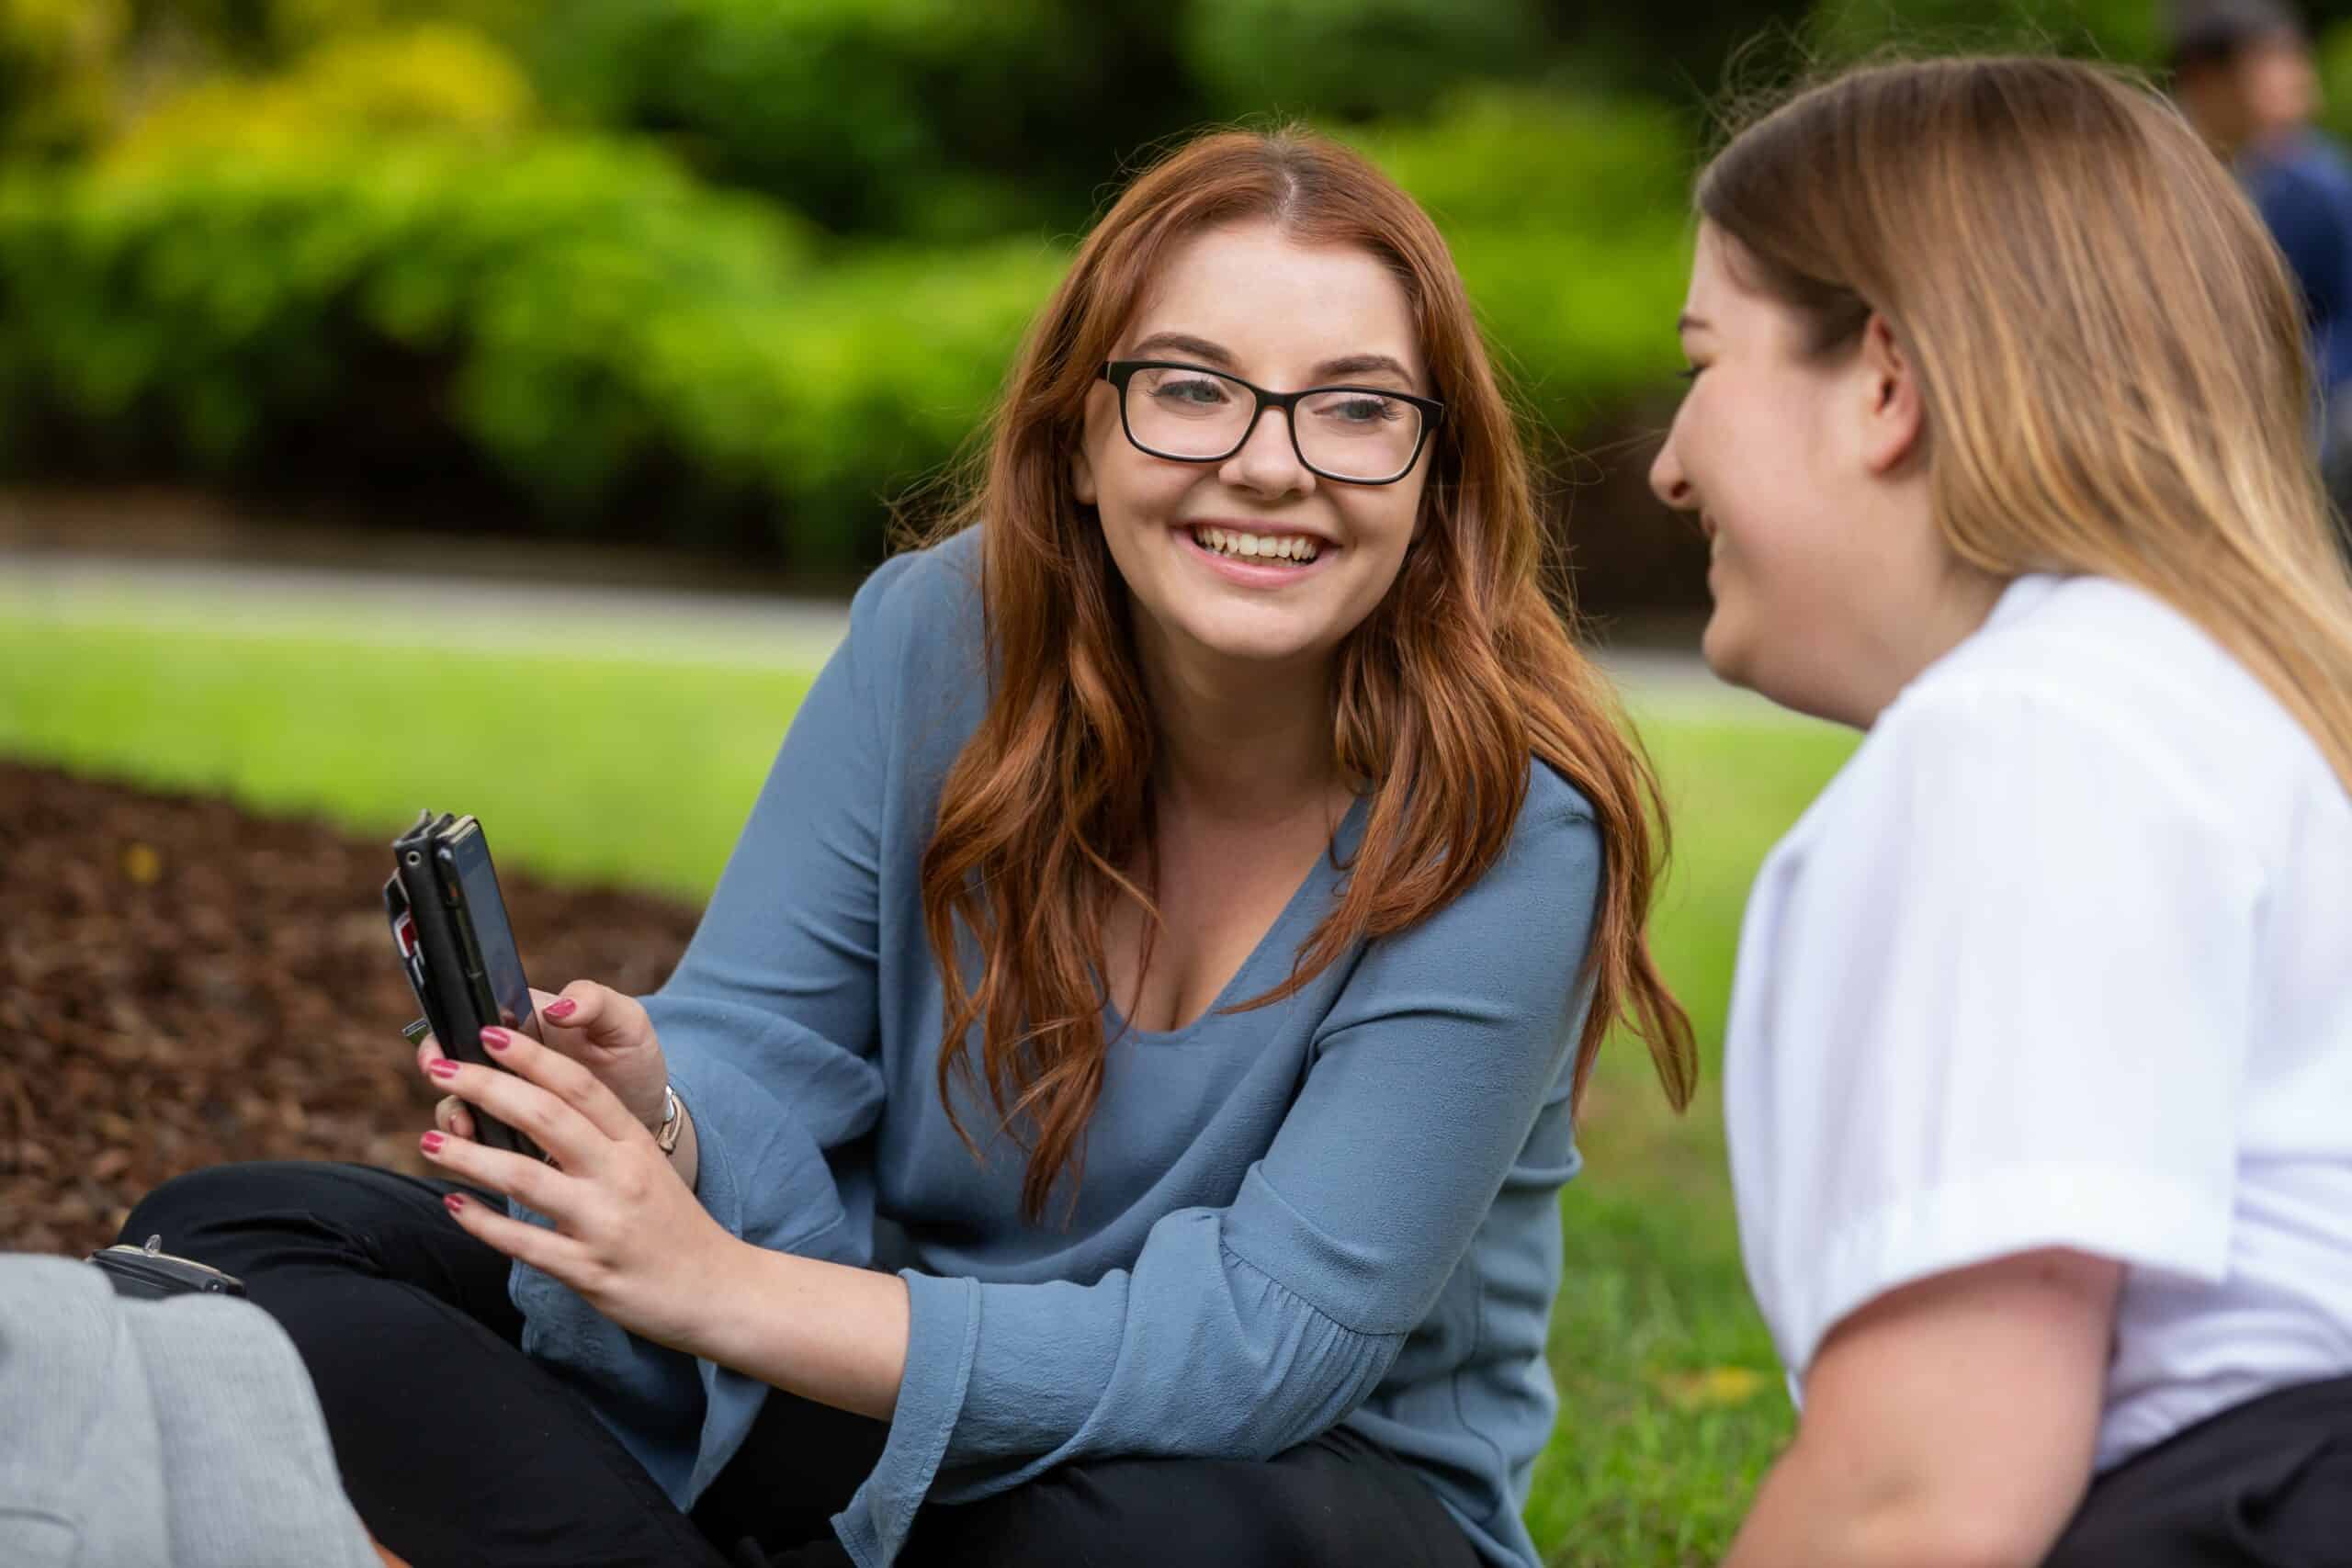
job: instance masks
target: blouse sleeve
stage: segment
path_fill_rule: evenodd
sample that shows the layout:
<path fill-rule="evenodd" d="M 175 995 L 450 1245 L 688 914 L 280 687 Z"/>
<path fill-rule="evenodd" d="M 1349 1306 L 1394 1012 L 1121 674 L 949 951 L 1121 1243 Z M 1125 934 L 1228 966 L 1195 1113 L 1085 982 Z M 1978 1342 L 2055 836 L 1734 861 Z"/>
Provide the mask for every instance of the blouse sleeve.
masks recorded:
<path fill-rule="evenodd" d="M 1332 1427 L 1372 1393 L 1461 1260 L 1573 1050 L 1588 994 L 1577 983 L 1596 909 L 1601 860 L 1598 834 L 1578 801 L 1574 811 L 1526 818 L 1502 860 L 1473 888 L 1412 931 L 1371 943 L 1315 1043 L 1316 1058 L 1275 1140 L 1227 1208 L 1175 1211 L 1154 1225 L 1134 1266 L 1089 1283 L 1004 1284 L 905 1274 L 913 1309 L 907 1366 L 885 1455 L 835 1526 L 856 1560 L 869 1565 L 890 1562 L 922 1502 L 965 1502 L 1005 1490 L 1057 1464 L 1091 1455 L 1268 1456 Z"/>
<path fill-rule="evenodd" d="M 1830 1328 L 1875 1296 L 1920 1279 L 2027 1250 L 2061 1247 L 2212 1280 L 2228 1266 L 2240 1073 L 2246 1049 L 2260 872 L 2223 803 L 2203 796 L 2185 768 L 2119 714 L 2027 691 L 1989 687 L 1926 691 L 1889 710 L 1798 856 L 1766 865 L 1744 941 L 1726 1070 L 1727 1123 L 1747 1263 L 1785 1363 L 1800 1380 Z"/>
<path fill-rule="evenodd" d="M 689 947 L 667 984 L 643 1002 L 662 1040 L 673 1085 L 693 1116 L 698 1146 L 697 1196 L 724 1229 L 757 1246 L 858 1266 L 870 1261 L 873 1202 L 872 1173 L 847 1153 L 877 1122 L 884 1096 L 876 1055 L 879 819 L 888 757 L 876 680 L 893 650 L 882 604 L 907 556 L 877 570 L 853 604 L 851 631 L 802 702 Z M 656 1478 L 681 1503 L 698 1494 L 740 1445 L 765 1391 L 743 1375 L 664 1349 L 623 1330 L 549 1276 L 516 1264 L 510 1292 L 525 1317 L 524 1348 L 581 1380 Z"/>

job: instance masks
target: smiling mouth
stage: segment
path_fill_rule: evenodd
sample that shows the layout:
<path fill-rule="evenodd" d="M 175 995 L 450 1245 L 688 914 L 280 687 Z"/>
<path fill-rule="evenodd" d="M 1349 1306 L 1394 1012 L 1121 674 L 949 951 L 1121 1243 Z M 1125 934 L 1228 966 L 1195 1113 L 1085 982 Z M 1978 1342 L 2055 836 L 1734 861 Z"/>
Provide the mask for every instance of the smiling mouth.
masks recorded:
<path fill-rule="evenodd" d="M 1206 553 L 1277 567 L 1301 567 L 1315 561 L 1325 547 L 1321 541 L 1306 535 L 1257 534 L 1213 526 L 1196 526 L 1187 530 L 1193 542 Z"/>

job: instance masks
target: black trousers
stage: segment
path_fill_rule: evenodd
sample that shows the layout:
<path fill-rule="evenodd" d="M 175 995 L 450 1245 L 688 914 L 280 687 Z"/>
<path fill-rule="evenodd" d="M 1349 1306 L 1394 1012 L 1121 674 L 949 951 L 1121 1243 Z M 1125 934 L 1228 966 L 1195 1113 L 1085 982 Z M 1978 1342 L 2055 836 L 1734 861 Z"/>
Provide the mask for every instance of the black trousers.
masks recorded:
<path fill-rule="evenodd" d="M 2352 1377 L 2291 1386 L 2233 1407 L 2167 1439 L 2097 1479 L 2043 1568 L 2333 1568 L 2352 1563 Z"/>
<path fill-rule="evenodd" d="M 828 1524 L 879 1457 L 885 1425 L 774 1392 L 741 1450 L 689 1515 L 679 1512 L 575 1392 L 519 1349 L 520 1318 L 506 1295 L 507 1259 L 456 1227 L 440 1202 L 452 1186 L 349 1164 L 266 1163 L 210 1168 L 165 1183 L 131 1212 L 122 1235 L 231 1271 L 286 1329 L 311 1372 L 348 1495 L 376 1539 L 419 1568 L 840 1568 L 850 1562 Z M 1216 1568 L 1295 1568 L 1376 1562 L 1408 1568 L 1476 1568 L 1467 1539 L 1415 1472 L 1363 1438 L 1340 1429 L 1266 1461 L 1119 1460 L 1067 1464 L 994 1499 L 921 1512 L 902 1564 L 1215 1564 Z"/>

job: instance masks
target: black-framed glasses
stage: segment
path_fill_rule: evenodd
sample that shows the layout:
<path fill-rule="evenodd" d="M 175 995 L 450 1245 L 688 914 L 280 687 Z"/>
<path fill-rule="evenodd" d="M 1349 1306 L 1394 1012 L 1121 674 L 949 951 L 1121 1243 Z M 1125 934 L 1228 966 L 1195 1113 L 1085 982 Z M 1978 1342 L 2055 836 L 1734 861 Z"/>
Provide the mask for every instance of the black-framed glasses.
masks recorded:
<path fill-rule="evenodd" d="M 1277 393 L 1221 372 L 1180 361 L 1109 361 L 1100 375 L 1120 392 L 1124 433 L 1133 446 L 1150 456 L 1183 462 L 1223 462 L 1246 445 L 1267 407 L 1282 410 L 1301 465 L 1324 479 L 1358 485 L 1388 485 L 1408 476 L 1443 414 L 1443 403 L 1384 388 L 1342 385 Z"/>

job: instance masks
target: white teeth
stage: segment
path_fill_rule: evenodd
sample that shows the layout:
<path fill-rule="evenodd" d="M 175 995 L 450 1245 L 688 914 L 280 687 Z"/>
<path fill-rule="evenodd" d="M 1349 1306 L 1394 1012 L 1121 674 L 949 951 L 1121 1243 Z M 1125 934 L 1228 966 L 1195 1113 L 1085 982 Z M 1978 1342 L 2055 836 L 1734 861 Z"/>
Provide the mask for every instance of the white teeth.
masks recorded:
<path fill-rule="evenodd" d="M 1193 531 L 1197 543 L 1213 552 L 1243 558 L 1280 559 L 1303 564 L 1313 561 L 1319 552 L 1320 543 L 1306 536 L 1261 536 L 1212 527 L 1201 527 Z"/>

